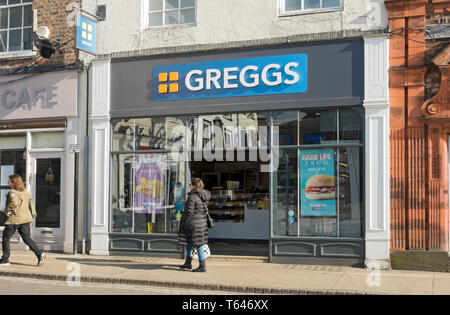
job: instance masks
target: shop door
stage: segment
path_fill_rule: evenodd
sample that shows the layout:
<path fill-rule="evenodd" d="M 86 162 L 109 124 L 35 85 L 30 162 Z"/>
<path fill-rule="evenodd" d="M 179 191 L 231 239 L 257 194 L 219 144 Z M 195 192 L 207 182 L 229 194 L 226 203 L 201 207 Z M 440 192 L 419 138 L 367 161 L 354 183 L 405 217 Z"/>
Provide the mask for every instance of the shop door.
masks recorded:
<path fill-rule="evenodd" d="M 62 240 L 63 232 L 62 218 L 63 210 L 61 206 L 63 198 L 62 179 L 63 153 L 31 154 L 31 165 L 29 181 L 32 186 L 30 190 L 32 195 L 32 199 L 36 206 L 37 218 L 33 221 L 32 236 L 41 245 L 44 250 L 62 250 Z"/>

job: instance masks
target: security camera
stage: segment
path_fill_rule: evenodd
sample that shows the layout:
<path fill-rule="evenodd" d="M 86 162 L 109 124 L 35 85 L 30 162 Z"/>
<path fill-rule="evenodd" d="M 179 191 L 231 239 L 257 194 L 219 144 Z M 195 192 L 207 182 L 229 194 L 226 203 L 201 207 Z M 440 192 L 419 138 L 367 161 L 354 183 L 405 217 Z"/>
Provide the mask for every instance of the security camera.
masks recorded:
<path fill-rule="evenodd" d="M 49 39 L 51 33 L 48 27 L 44 26 L 42 26 L 37 28 L 33 35 L 34 35 L 35 45 L 39 50 L 40 55 L 44 58 L 47 59 L 51 57 L 55 51 L 53 45 Z"/>

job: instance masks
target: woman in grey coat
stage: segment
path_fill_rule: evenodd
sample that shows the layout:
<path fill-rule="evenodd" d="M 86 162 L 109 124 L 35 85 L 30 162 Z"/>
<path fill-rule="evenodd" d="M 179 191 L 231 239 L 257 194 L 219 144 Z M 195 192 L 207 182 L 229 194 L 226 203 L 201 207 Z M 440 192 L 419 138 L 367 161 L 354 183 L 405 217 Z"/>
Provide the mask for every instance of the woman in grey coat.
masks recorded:
<path fill-rule="evenodd" d="M 203 245 L 208 244 L 208 236 L 207 217 L 205 205 L 211 199 L 211 193 L 204 189 L 204 185 L 201 179 L 197 178 L 192 178 L 189 185 L 190 190 L 184 209 L 180 224 L 179 235 L 179 244 L 186 246 L 186 260 L 184 264 L 179 267 L 183 269 L 192 269 L 192 261 L 191 252 L 194 245 L 197 249 L 199 260 L 199 267 L 192 271 L 197 272 L 206 272 L 206 265 Z"/>

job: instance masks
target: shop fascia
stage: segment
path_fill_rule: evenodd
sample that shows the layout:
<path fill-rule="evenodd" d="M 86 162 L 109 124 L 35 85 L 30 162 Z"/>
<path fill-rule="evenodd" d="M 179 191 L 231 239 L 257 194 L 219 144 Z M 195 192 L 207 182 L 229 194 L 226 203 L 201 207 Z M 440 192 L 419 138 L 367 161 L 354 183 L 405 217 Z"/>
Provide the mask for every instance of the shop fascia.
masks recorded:
<path fill-rule="evenodd" d="M 50 109 L 54 106 L 58 105 L 58 102 L 54 100 L 57 96 L 57 87 L 50 86 L 48 87 L 42 87 L 30 89 L 25 88 L 17 89 L 7 89 L 2 92 L 2 106 L 8 109 L 13 109 L 22 107 L 23 109 L 27 109 L 29 110 L 36 106 L 40 103 L 42 108 L 46 108 Z"/>

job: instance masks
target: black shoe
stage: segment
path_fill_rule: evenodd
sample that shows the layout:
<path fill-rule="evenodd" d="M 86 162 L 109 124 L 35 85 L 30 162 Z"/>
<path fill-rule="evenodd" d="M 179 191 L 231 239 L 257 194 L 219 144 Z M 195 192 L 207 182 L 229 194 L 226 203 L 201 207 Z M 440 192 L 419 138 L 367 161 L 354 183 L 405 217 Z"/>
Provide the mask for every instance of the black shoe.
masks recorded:
<path fill-rule="evenodd" d="M 43 253 L 39 256 L 38 257 L 38 261 L 37 266 L 39 267 L 43 265 L 45 261 L 46 256 L 45 253 Z"/>
<path fill-rule="evenodd" d="M 186 259 L 184 265 L 179 266 L 179 268 L 184 269 L 192 269 L 192 257 L 186 257 Z"/>
<path fill-rule="evenodd" d="M 207 268 L 206 270 L 206 263 L 205 261 L 201 261 L 199 266 L 198 268 L 193 270 L 193 272 L 206 272 Z"/>
<path fill-rule="evenodd" d="M 1 259 L 0 262 L 0 266 L 9 266 L 10 264 L 10 262 L 6 260 Z"/>

